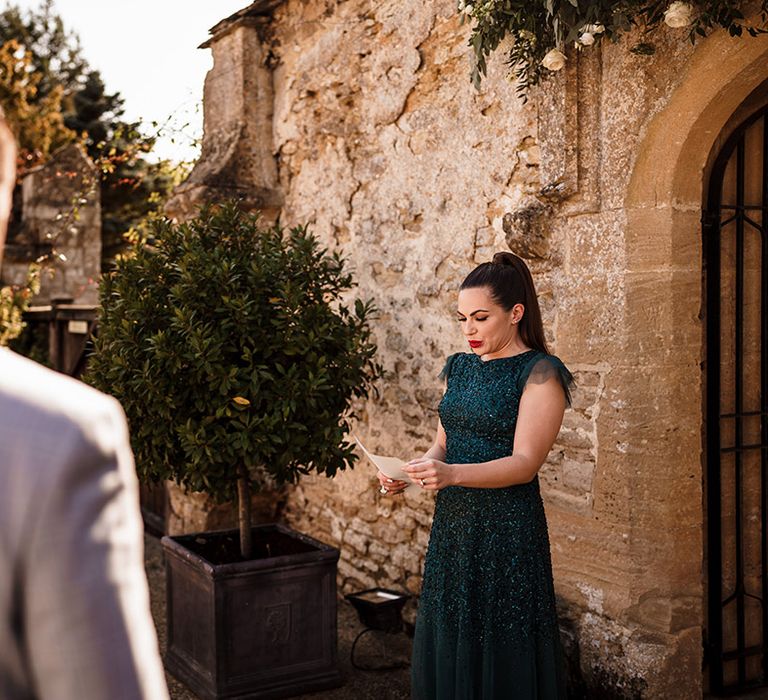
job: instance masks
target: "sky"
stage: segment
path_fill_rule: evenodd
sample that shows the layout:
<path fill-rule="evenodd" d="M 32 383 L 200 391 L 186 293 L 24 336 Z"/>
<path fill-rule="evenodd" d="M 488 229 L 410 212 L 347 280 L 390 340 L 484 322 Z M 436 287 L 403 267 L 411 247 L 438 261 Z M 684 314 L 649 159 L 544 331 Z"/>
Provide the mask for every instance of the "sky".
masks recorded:
<path fill-rule="evenodd" d="M 143 120 L 146 133 L 156 133 L 150 122 L 165 124 L 172 117 L 169 127 L 161 132 L 154 151 L 158 157 L 179 160 L 194 159 L 198 153 L 187 133 L 198 138 L 202 132 L 202 97 L 205 74 L 212 66 L 211 50 L 196 48 L 209 37 L 208 30 L 220 20 L 249 5 L 251 0 L 134 0 L 130 2 L 111 0 L 55 0 L 55 6 L 67 29 L 79 35 L 83 54 L 92 68 L 100 71 L 108 92 L 119 92 L 125 100 L 125 120 L 130 121 Z M 39 0 L 2 0 L 3 6 L 17 5 L 24 10 L 36 8 Z M 181 135 L 173 133 L 186 124 Z"/>

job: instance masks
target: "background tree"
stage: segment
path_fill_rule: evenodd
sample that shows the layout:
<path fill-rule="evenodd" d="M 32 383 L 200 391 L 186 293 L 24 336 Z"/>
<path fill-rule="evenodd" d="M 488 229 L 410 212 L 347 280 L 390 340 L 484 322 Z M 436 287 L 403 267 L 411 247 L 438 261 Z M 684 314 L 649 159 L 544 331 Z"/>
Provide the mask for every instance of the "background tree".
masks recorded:
<path fill-rule="evenodd" d="M 85 76 L 84 83 L 71 93 L 68 102 L 68 112 L 64 118 L 66 126 L 79 134 L 84 134 L 86 148 L 92 159 L 96 160 L 113 132 L 120 123 L 118 118 L 123 110 L 123 100 L 119 93 L 108 94 L 99 71 L 91 70 Z"/>
<path fill-rule="evenodd" d="M 108 92 L 99 73 L 90 67 L 83 56 L 77 35 L 67 29 L 54 8 L 53 0 L 43 0 L 35 10 L 23 11 L 18 5 L 8 4 L 0 13 L 0 104 L 19 143 L 19 179 L 31 168 L 43 163 L 57 148 L 80 140 L 100 171 L 100 187 L 102 224 L 102 268 L 108 268 L 127 244 L 126 237 L 130 231 L 134 240 L 142 238 L 149 221 L 157 218 L 170 191 L 184 177 L 185 169 L 169 161 L 152 162 L 148 157 L 154 145 L 154 138 L 141 134 L 139 123 L 123 120 L 124 106 L 121 94 Z M 40 270 L 33 266 L 27 284 L 0 289 L 0 344 L 5 344 L 17 337 L 23 327 L 21 315 L 36 292 Z M 16 197 L 9 238 L 13 238 L 13 226 L 20 221 L 20 197 Z M 71 211 L 61 213 L 61 230 L 77 213 L 77 202 L 73 202 Z"/>
<path fill-rule="evenodd" d="M 0 103 L 3 107 L 7 121 L 16 138 L 19 149 L 18 158 L 18 178 L 22 177 L 26 170 L 42 163 L 57 149 L 75 140 L 78 134 L 66 127 L 62 111 L 63 92 L 60 86 L 49 91 L 47 95 L 41 97 L 40 90 L 42 75 L 34 69 L 31 54 L 15 40 L 10 40 L 0 45 Z"/>
<path fill-rule="evenodd" d="M 43 131 L 39 144 L 34 141 L 35 131 L 28 126 L 30 152 L 40 151 L 39 157 L 30 161 L 29 165 L 35 165 L 55 148 L 80 138 L 102 174 L 100 183 L 102 212 L 102 267 L 109 267 L 113 259 L 126 245 L 124 235 L 150 213 L 159 209 L 177 180 L 169 174 L 174 169 L 171 163 L 153 162 L 146 157 L 152 149 L 156 140 L 141 133 L 139 122 L 129 122 L 124 119 L 124 101 L 118 92 L 108 92 L 98 71 L 89 66 L 82 54 L 79 39 L 75 33 L 68 30 L 54 8 L 53 0 L 43 0 L 37 9 L 24 12 L 18 5 L 9 5 L 0 12 L 0 46 L 9 45 L 6 53 L 24 55 L 26 72 L 34 75 L 34 89 L 27 89 L 20 95 L 12 90 L 0 96 L 0 104 L 9 113 L 28 114 L 36 110 L 48 131 Z"/>
<path fill-rule="evenodd" d="M 127 122 L 121 118 L 123 113 L 123 98 L 117 93 L 109 94 L 98 71 L 88 71 L 84 84 L 71 98 L 71 111 L 65 115 L 65 124 L 71 129 L 83 135 L 87 153 L 100 167 L 102 173 L 101 192 L 102 216 L 102 258 L 108 264 L 126 247 L 125 234 L 140 223 L 149 213 L 158 211 L 173 187 L 179 180 L 174 175 L 174 166 L 166 161 L 152 162 L 143 156 L 151 152 L 156 139 L 141 134 L 139 122 Z"/>
<path fill-rule="evenodd" d="M 15 39 L 30 55 L 30 62 L 39 73 L 38 99 L 42 100 L 55 90 L 60 89 L 67 95 L 71 95 L 82 87 L 88 66 L 81 53 L 79 39 L 74 32 L 67 31 L 61 18 L 55 11 L 53 0 L 42 0 L 38 8 L 24 13 L 18 5 L 9 4 L 0 13 L 0 45 Z"/>

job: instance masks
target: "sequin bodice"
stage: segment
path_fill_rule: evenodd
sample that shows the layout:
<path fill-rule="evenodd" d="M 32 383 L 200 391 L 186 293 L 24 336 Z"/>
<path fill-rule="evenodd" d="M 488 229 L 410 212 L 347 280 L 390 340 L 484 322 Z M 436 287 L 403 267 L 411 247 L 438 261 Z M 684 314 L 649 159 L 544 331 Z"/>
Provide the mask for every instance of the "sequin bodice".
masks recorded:
<path fill-rule="evenodd" d="M 453 463 L 483 462 L 511 455 L 521 392 L 516 385 L 521 375 L 520 370 L 535 357 L 538 351 L 532 350 L 512 357 L 483 361 L 474 353 L 451 355 L 445 369 L 448 380 L 446 391 L 438 409 L 441 421 L 447 436 L 446 462 Z"/>

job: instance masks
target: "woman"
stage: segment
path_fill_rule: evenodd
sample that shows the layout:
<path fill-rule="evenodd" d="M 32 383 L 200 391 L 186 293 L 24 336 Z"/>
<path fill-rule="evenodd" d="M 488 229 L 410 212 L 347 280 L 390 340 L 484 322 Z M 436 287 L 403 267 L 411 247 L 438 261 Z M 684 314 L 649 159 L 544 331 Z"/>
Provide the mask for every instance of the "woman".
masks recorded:
<path fill-rule="evenodd" d="M 496 253 L 492 262 L 479 265 L 462 283 L 458 297 L 458 320 L 473 352 L 452 354 L 442 371 L 448 386 L 439 407 L 439 422 L 434 443 L 423 457 L 409 462 L 404 471 L 425 490 L 437 492 L 415 632 L 411 675 L 414 700 L 516 700 L 565 698 L 565 670 L 557 623 L 548 534 L 537 474 L 559 431 L 574 378 L 558 358 L 548 353 L 532 276 L 522 259 L 510 253 Z M 408 482 L 390 480 L 379 472 L 382 493 L 400 494 Z"/>

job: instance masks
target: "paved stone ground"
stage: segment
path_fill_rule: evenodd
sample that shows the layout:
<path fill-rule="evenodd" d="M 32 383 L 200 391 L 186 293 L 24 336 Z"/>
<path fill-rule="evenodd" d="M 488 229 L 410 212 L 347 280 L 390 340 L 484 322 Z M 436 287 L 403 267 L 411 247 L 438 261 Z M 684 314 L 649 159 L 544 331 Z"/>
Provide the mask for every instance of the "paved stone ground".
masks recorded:
<path fill-rule="evenodd" d="M 351 665 L 350 650 L 355 637 L 363 629 L 354 610 L 346 600 L 340 599 L 338 605 L 338 655 L 343 684 L 340 688 L 297 696 L 301 700 L 316 700 L 320 698 L 331 700 L 399 700 L 410 698 L 409 670 L 405 668 L 392 671 L 364 671 L 356 669 Z M 150 587 L 152 613 L 157 628 L 161 651 L 165 653 L 166 639 L 165 578 L 162 549 L 158 539 L 151 536 L 145 536 L 145 564 Z M 399 661 L 407 662 L 410 658 L 411 641 L 405 634 L 389 635 L 373 631 L 362 637 L 356 648 L 356 662 L 360 665 L 377 665 Z M 170 674 L 166 674 L 172 700 L 199 700 L 196 696 Z"/>

